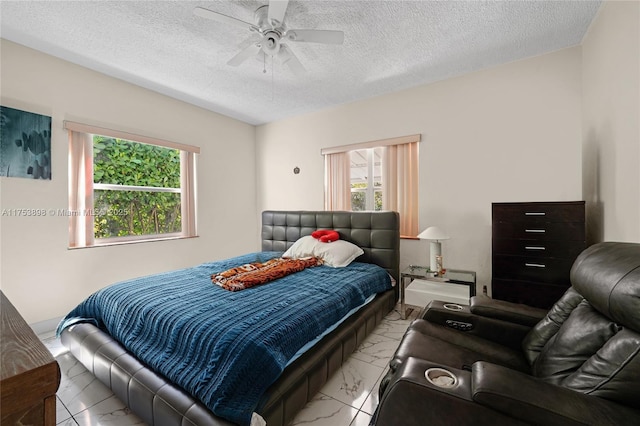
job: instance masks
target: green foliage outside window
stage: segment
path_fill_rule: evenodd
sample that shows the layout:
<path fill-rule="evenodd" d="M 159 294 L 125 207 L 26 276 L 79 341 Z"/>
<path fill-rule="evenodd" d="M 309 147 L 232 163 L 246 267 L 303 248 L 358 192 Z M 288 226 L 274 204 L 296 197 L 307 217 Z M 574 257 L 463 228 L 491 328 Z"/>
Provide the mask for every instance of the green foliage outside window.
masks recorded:
<path fill-rule="evenodd" d="M 375 191 L 374 194 L 374 210 L 377 211 L 381 211 L 382 209 L 382 192 L 380 191 Z"/>
<path fill-rule="evenodd" d="M 354 211 L 365 211 L 366 209 L 366 193 L 364 192 L 352 192 L 351 195 L 351 210 Z"/>
<path fill-rule="evenodd" d="M 95 189 L 94 194 L 94 232 L 95 238 L 148 235 L 180 232 L 182 228 L 181 221 L 181 204 L 180 193 L 142 191 L 134 190 L 105 190 Z M 153 187 L 180 188 L 180 151 L 178 150 L 96 135 L 94 139 L 94 183 Z"/>
<path fill-rule="evenodd" d="M 363 211 L 367 210 L 366 191 L 351 191 L 351 211 Z M 382 211 L 382 191 L 374 188 L 374 211 Z M 352 183 L 352 189 L 366 189 L 367 186 L 366 183 Z M 376 183 L 376 187 L 380 185 Z"/>

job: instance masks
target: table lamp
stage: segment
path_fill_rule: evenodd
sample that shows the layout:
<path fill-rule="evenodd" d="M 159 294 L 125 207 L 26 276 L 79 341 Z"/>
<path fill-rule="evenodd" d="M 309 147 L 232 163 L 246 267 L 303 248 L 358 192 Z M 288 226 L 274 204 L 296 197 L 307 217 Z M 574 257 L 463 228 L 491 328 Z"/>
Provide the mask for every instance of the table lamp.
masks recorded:
<path fill-rule="evenodd" d="M 438 271 L 436 257 L 441 255 L 441 245 L 440 240 L 445 240 L 451 238 L 443 231 L 439 228 L 435 226 L 431 226 L 426 229 L 416 236 L 420 239 L 430 240 L 430 269 L 433 273 Z"/>

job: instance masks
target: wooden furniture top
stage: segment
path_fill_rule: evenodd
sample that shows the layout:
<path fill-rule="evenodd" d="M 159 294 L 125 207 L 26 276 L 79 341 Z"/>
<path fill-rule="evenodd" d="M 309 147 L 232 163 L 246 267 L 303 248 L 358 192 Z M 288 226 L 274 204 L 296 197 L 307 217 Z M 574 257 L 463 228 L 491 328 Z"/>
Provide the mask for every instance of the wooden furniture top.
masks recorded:
<path fill-rule="evenodd" d="M 12 411 L 17 411 L 31 407 L 34 402 L 55 394 L 60 383 L 60 370 L 58 364 L 52 355 L 35 334 L 16 309 L 0 290 L 0 312 L 1 322 L 0 345 L 0 391 L 1 397 L 0 404 L 4 412 L 5 407 L 12 407 Z"/>

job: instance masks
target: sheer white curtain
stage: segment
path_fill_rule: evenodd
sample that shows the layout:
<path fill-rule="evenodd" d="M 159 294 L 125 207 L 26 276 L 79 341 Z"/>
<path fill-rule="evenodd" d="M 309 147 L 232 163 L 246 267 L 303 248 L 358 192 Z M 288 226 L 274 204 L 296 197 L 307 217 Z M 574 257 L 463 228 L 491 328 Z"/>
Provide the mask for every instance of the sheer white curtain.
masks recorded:
<path fill-rule="evenodd" d="M 93 245 L 94 239 L 93 220 L 86 220 L 93 217 L 87 212 L 93 208 L 93 146 L 92 135 L 85 133 L 73 131 L 69 131 L 69 213 L 69 247 L 85 247 Z"/>
<path fill-rule="evenodd" d="M 351 193 L 350 170 L 350 157 L 349 152 L 338 152 L 340 153 L 329 154 L 325 155 L 325 210 L 347 210 L 351 210 Z"/>
<path fill-rule="evenodd" d="M 400 212 L 400 235 L 414 237 L 418 234 L 418 175 L 419 171 L 418 154 L 418 142 L 384 146 L 383 150 L 382 169 L 383 209 Z"/>

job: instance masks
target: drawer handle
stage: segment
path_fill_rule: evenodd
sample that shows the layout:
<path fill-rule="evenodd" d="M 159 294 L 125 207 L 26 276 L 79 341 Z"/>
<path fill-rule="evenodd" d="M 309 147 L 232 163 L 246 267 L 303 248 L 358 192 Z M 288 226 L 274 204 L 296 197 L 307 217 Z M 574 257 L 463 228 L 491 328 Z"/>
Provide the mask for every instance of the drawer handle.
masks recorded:
<path fill-rule="evenodd" d="M 528 216 L 544 216 L 547 214 L 544 212 L 525 212 L 525 215 Z"/>
<path fill-rule="evenodd" d="M 544 229 L 525 229 L 525 232 L 528 233 L 544 233 L 547 231 Z"/>
<path fill-rule="evenodd" d="M 546 250 L 546 248 L 541 246 L 525 246 L 525 249 L 528 250 L 542 250 L 542 251 Z"/>
<path fill-rule="evenodd" d="M 547 266 L 543 264 L 529 263 L 525 263 L 525 266 L 529 267 L 544 268 Z"/>

